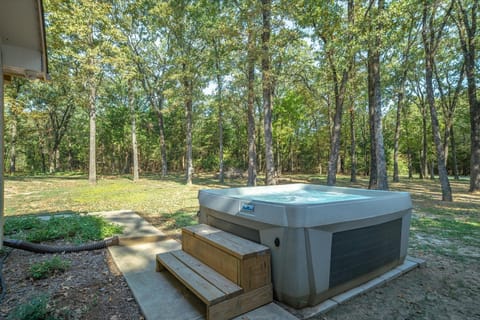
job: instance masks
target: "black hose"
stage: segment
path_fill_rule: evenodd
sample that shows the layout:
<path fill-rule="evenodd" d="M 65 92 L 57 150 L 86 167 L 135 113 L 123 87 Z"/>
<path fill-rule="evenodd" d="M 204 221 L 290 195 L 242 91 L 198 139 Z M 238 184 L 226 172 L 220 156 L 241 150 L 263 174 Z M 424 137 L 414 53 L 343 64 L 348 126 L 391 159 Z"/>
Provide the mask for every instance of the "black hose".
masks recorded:
<path fill-rule="evenodd" d="M 33 243 L 27 241 L 10 239 L 4 239 L 3 243 L 4 245 L 12 248 L 24 250 L 37 253 L 65 253 L 85 251 L 102 249 L 110 246 L 119 245 L 119 239 L 116 235 L 115 237 L 92 243 L 80 245 L 58 246 L 45 245 Z"/>

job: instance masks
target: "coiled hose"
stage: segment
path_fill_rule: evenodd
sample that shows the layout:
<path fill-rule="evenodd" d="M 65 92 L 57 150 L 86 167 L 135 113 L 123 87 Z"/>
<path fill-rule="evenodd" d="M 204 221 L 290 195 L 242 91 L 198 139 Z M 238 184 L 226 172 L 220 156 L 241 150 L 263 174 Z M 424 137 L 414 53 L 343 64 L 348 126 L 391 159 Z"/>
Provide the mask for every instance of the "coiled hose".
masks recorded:
<path fill-rule="evenodd" d="M 119 240 L 118 235 L 104 240 L 86 244 L 78 245 L 59 246 L 43 245 L 21 240 L 8 239 L 4 239 L 3 242 L 4 245 L 15 249 L 19 249 L 36 253 L 45 253 L 49 254 L 54 253 L 68 253 L 75 252 L 96 250 L 101 249 L 119 244 Z M 7 257 L 10 252 L 8 252 L 0 262 L 0 304 L 5 296 L 6 290 L 6 285 L 2 274 L 2 270 L 4 261 Z"/>
<path fill-rule="evenodd" d="M 111 246 L 119 244 L 119 238 L 117 236 L 100 241 L 81 245 L 58 246 L 54 246 L 32 243 L 27 241 L 10 239 L 4 239 L 3 243 L 4 245 L 12 248 L 24 250 L 36 253 L 67 253 L 85 251 L 102 249 Z"/>

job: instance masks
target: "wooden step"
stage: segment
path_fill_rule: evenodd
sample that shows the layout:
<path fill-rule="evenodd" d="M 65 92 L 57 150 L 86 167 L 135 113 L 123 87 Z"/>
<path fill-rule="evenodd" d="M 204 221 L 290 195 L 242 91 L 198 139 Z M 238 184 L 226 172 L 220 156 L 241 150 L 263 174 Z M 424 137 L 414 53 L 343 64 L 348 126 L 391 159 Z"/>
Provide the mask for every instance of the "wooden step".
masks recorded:
<path fill-rule="evenodd" d="M 177 250 L 157 255 L 157 272 L 166 269 L 175 276 L 175 277 L 208 306 L 215 304 L 242 293 L 243 289 L 187 253 L 181 250 Z"/>
<path fill-rule="evenodd" d="M 204 224 L 194 225 L 182 229 L 182 249 L 242 288 L 245 292 L 266 286 L 271 283 L 270 251 L 268 247 L 220 230 Z"/>
<path fill-rule="evenodd" d="M 182 229 L 182 250 L 163 253 L 157 255 L 157 271 L 167 270 L 171 273 L 206 305 L 206 318 L 214 320 L 230 319 L 271 302 L 273 298 L 273 290 L 271 282 L 270 251 L 268 247 L 261 245 L 206 225 L 197 225 Z"/>

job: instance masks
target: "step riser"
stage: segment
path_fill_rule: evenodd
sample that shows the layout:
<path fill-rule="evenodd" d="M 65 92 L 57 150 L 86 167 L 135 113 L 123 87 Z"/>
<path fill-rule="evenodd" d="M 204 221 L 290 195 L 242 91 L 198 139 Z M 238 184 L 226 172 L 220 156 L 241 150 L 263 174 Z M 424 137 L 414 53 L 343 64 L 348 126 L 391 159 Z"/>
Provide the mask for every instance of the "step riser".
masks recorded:
<path fill-rule="evenodd" d="M 193 256 L 219 273 L 231 281 L 243 288 L 245 292 L 262 287 L 271 283 L 271 276 L 270 253 L 267 247 L 264 249 L 253 243 L 248 240 L 242 239 L 231 234 L 221 231 L 209 233 L 193 232 L 191 230 L 198 231 L 193 226 L 191 229 L 185 227 L 182 231 L 182 250 Z M 250 252 L 243 250 L 243 252 L 233 251 L 236 247 L 240 248 L 243 242 L 246 246 L 250 246 L 257 251 Z"/>
<path fill-rule="evenodd" d="M 231 281 L 237 284 L 240 284 L 239 265 L 239 261 L 238 259 L 219 249 L 214 247 L 198 238 L 186 233 L 182 233 L 182 250 L 196 258 L 216 271 Z"/>
<path fill-rule="evenodd" d="M 157 271 L 167 270 L 182 283 L 206 305 L 206 320 L 217 320 L 230 319 L 269 303 L 273 301 L 273 291 L 271 282 L 270 253 L 269 248 L 206 225 L 198 225 L 182 229 L 182 250 L 168 252 L 157 255 Z"/>

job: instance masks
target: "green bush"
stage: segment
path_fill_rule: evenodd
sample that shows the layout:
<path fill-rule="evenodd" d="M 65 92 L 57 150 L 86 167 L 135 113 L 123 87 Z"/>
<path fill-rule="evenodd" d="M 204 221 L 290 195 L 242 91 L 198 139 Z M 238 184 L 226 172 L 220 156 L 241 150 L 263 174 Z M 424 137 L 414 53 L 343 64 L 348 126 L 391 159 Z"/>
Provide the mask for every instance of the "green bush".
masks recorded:
<path fill-rule="evenodd" d="M 37 227 L 39 223 L 39 219 L 35 217 L 29 216 L 27 217 L 8 217 L 5 219 L 4 232 L 7 236 L 8 235 L 20 232 L 33 229 Z"/>
<path fill-rule="evenodd" d="M 7 320 L 53 320 L 57 319 L 53 316 L 48 304 L 49 300 L 47 296 L 40 296 L 34 298 L 31 302 L 17 306 L 8 316 Z"/>
<path fill-rule="evenodd" d="M 36 263 L 31 266 L 29 270 L 29 276 L 36 280 L 40 279 L 44 279 L 49 277 L 57 272 L 65 272 L 70 266 L 70 262 L 62 259 L 55 255 L 52 259 L 41 262 Z"/>

